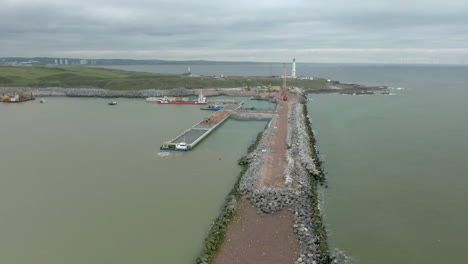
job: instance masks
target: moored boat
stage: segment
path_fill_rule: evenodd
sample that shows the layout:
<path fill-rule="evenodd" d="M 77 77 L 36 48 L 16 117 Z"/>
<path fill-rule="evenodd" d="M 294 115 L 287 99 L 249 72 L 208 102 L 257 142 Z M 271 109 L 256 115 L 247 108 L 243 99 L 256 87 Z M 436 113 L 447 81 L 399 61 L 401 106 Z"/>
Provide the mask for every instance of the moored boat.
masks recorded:
<path fill-rule="evenodd" d="M 1 102 L 8 103 L 18 103 L 28 101 L 35 100 L 35 96 L 34 98 L 31 92 L 29 95 L 21 91 L 17 93 L 14 93 L 12 96 L 3 94 L 0 98 L 1 98 Z"/>
<path fill-rule="evenodd" d="M 208 106 L 200 108 L 202 110 L 211 110 L 215 111 L 223 109 L 223 106 L 217 105 L 208 105 Z"/>

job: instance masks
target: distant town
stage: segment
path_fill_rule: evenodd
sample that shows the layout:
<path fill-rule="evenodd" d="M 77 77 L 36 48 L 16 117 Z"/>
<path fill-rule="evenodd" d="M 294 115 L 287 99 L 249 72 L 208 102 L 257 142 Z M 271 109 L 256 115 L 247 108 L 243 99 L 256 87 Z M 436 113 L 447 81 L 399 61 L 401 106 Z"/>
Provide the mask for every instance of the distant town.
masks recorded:
<path fill-rule="evenodd" d="M 92 59 L 47 57 L 0 57 L 0 66 L 51 66 L 55 65 L 58 66 L 103 65 L 160 65 L 169 64 L 192 65 L 209 65 L 218 64 L 222 65 L 243 64 L 261 64 L 267 62 L 239 62 L 217 61 L 196 60 L 184 61 L 160 60 L 145 60 L 123 59 Z"/>

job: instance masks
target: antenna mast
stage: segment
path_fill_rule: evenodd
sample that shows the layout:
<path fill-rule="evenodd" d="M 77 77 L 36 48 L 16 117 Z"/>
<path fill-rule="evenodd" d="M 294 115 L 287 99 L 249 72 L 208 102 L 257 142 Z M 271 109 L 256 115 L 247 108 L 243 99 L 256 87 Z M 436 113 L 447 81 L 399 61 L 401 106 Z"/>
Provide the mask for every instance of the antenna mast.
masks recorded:
<path fill-rule="evenodd" d="M 287 75 L 286 68 L 286 63 L 283 63 L 283 89 L 286 89 L 286 73 Z"/>

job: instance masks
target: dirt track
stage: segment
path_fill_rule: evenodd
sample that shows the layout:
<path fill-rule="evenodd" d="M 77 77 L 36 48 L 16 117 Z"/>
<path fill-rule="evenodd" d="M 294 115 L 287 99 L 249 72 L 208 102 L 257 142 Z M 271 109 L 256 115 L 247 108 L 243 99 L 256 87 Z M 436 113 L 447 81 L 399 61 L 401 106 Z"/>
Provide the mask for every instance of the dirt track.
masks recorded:
<path fill-rule="evenodd" d="M 244 199 L 239 207 L 240 213 L 231 225 L 226 239 L 220 251 L 216 257 L 214 263 L 259 264 L 286 263 L 293 263 L 297 257 L 296 247 L 298 249 L 298 241 L 296 236 L 293 232 L 293 215 L 286 209 L 279 212 L 273 215 L 270 214 L 261 216 L 257 213 L 257 209 Z"/>

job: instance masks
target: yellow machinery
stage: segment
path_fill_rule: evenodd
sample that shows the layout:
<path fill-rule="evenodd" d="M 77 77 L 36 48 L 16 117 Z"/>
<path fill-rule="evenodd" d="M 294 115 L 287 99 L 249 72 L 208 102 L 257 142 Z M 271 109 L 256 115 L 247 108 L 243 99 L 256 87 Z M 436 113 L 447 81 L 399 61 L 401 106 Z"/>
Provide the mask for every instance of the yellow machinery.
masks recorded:
<path fill-rule="evenodd" d="M 1 101 L 4 102 L 19 102 L 26 101 L 34 99 L 31 90 L 27 90 L 26 92 L 22 90 L 20 90 L 12 95 L 4 94 L 1 97 Z"/>

